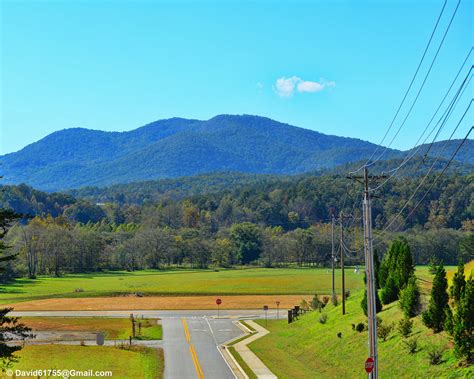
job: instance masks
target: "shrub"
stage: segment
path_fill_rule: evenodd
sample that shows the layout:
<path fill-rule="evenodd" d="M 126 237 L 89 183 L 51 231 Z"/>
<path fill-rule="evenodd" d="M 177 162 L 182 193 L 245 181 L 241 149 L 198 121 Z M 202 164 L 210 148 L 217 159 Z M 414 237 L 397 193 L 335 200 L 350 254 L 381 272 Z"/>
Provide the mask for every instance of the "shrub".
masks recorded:
<path fill-rule="evenodd" d="M 352 329 L 354 332 L 355 328 L 355 324 L 351 324 Z"/>
<path fill-rule="evenodd" d="M 393 324 L 391 324 L 379 323 L 377 326 L 377 336 L 383 340 L 385 342 L 392 331 L 393 329 Z"/>
<path fill-rule="evenodd" d="M 348 299 L 350 296 L 350 290 L 345 290 L 345 299 Z"/>
<path fill-rule="evenodd" d="M 326 305 L 327 305 L 330 299 L 328 296 L 323 296 L 322 301 L 323 304 Z"/>
<path fill-rule="evenodd" d="M 310 303 L 312 309 L 317 310 L 321 310 L 322 306 L 322 304 L 317 294 L 316 293 L 311 301 L 311 305 Z"/>
<path fill-rule="evenodd" d="M 342 332 L 338 332 L 337 335 L 338 338 L 342 338 Z"/>
<path fill-rule="evenodd" d="M 364 331 L 365 329 L 366 331 L 366 325 L 363 323 L 362 322 L 358 323 L 355 327 L 355 330 L 360 333 Z"/>
<path fill-rule="evenodd" d="M 413 275 L 409 280 L 407 285 L 400 291 L 399 300 L 399 305 L 403 312 L 406 317 L 414 317 L 419 313 L 420 309 L 420 292 L 416 281 L 416 277 Z"/>
<path fill-rule="evenodd" d="M 409 354 L 414 354 L 416 353 L 418 349 L 417 338 L 413 338 L 409 339 L 402 341 L 404 344 L 406 349 Z"/>
<path fill-rule="evenodd" d="M 434 346 L 428 351 L 428 355 L 429 359 L 431 365 L 437 365 L 441 363 L 442 361 L 442 357 L 444 352 L 444 348 L 442 347 L 438 347 Z"/>
<path fill-rule="evenodd" d="M 413 325 L 413 321 L 408 317 L 406 317 L 399 321 L 398 326 L 398 330 L 403 337 L 406 338 L 411 334 Z"/>
<path fill-rule="evenodd" d="M 338 300 L 337 295 L 333 295 L 335 296 L 332 296 L 332 302 L 333 306 L 338 306 Z"/>
<path fill-rule="evenodd" d="M 321 324 L 325 324 L 327 320 L 328 317 L 326 313 L 325 313 L 321 314 L 321 315 L 319 319 L 319 321 Z"/>
<path fill-rule="evenodd" d="M 301 309 L 306 311 L 309 310 L 310 306 L 308 302 L 307 301 L 303 299 L 300 303 L 300 307 Z"/>

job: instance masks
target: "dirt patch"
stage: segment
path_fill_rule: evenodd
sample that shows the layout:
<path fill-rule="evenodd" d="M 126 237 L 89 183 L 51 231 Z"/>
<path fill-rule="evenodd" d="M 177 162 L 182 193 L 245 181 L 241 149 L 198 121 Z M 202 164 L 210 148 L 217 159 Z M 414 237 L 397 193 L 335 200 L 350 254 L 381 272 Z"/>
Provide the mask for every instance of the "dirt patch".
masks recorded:
<path fill-rule="evenodd" d="M 197 310 L 216 309 L 216 296 L 176 296 L 174 297 L 120 297 L 70 298 L 48 299 L 16 303 L 11 305 L 5 305 L 14 307 L 14 311 L 57 311 L 80 310 L 185 310 Z M 243 295 L 241 296 L 219 296 L 222 300 L 221 309 L 259 309 L 266 305 L 270 308 L 276 309 L 276 301 L 280 301 L 280 309 L 288 309 L 300 304 L 302 299 L 311 300 L 312 296 L 304 295 Z"/>

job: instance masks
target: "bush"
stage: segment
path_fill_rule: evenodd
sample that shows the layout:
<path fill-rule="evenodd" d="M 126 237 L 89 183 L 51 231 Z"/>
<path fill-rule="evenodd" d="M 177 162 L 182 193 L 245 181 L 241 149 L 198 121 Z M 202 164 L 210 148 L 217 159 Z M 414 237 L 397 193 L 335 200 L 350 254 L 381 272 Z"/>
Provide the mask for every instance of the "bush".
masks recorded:
<path fill-rule="evenodd" d="M 351 293 L 350 290 L 345 290 L 345 299 L 348 299 L 349 298 Z"/>
<path fill-rule="evenodd" d="M 325 313 L 321 314 L 321 315 L 319 319 L 319 321 L 321 324 L 325 324 L 327 320 L 328 317 L 326 313 Z"/>
<path fill-rule="evenodd" d="M 428 351 L 428 355 L 429 359 L 431 365 L 437 365 L 441 363 L 442 361 L 442 357 L 444 352 L 444 348 L 442 347 L 438 347 L 434 346 Z"/>
<path fill-rule="evenodd" d="M 342 332 L 338 332 L 337 335 L 338 338 L 342 338 Z"/>
<path fill-rule="evenodd" d="M 334 295 L 332 298 L 332 302 L 333 306 L 338 306 L 338 300 L 337 295 Z"/>
<path fill-rule="evenodd" d="M 328 296 L 323 296 L 322 299 L 322 303 L 325 305 L 327 305 L 330 299 Z"/>
<path fill-rule="evenodd" d="M 359 323 L 355 326 L 355 330 L 360 333 L 367 329 L 365 324 L 361 322 Z"/>
<path fill-rule="evenodd" d="M 352 329 L 354 332 L 355 329 L 356 324 L 355 326 L 355 324 L 351 324 Z"/>
<path fill-rule="evenodd" d="M 398 330 L 403 337 L 406 338 L 411 334 L 413 325 L 413 321 L 410 318 L 406 317 L 399 321 L 398 326 Z"/>
<path fill-rule="evenodd" d="M 322 302 L 319 299 L 318 295 L 316 293 L 311 301 L 311 305 L 310 303 L 312 309 L 321 311 L 321 310 L 323 306 Z"/>
<path fill-rule="evenodd" d="M 306 311 L 309 310 L 310 306 L 308 302 L 307 301 L 303 299 L 300 303 L 300 307 L 301 309 Z"/>
<path fill-rule="evenodd" d="M 417 338 L 411 338 L 413 339 L 409 339 L 402 341 L 404 344 L 406 349 L 409 354 L 414 354 L 416 353 L 418 349 Z"/>
<path fill-rule="evenodd" d="M 377 336 L 383 340 L 385 342 L 392 331 L 393 329 L 393 324 L 391 324 L 379 323 L 377 326 Z"/>

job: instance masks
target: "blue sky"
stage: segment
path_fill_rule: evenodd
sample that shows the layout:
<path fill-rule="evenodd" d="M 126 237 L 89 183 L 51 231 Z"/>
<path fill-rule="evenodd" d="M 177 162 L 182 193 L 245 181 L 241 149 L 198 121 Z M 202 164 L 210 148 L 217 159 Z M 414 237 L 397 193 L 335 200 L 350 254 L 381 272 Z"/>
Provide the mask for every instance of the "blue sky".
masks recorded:
<path fill-rule="evenodd" d="M 208 119 L 218 114 L 256 114 L 325 133 L 359 138 L 379 143 L 409 83 L 444 1 L 310 1 L 306 2 L 248 1 L 193 2 L 173 1 L 5 1 L 1 3 L 1 117 L 0 154 L 16 151 L 56 130 L 73 127 L 118 131 L 130 130 L 158 119 L 173 117 Z M 392 146 L 404 149 L 412 146 L 454 77 L 473 42 L 472 1 L 463 0 L 424 90 L 414 111 Z M 434 43 L 435 48 L 455 7 L 457 0 L 449 0 Z M 453 127 L 472 95 L 471 85 L 453 116 L 446 133 Z M 467 119 L 455 136 L 462 137 L 470 126 Z M 435 52 L 432 48 L 427 57 L 428 63 Z"/>

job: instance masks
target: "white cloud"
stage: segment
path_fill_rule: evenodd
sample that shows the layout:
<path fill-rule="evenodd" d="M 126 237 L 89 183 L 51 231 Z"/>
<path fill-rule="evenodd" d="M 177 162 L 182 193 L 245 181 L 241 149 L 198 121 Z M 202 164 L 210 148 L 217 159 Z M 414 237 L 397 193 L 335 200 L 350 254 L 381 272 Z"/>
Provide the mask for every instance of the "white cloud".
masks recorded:
<path fill-rule="evenodd" d="M 297 88 L 299 92 L 317 92 L 321 91 L 325 88 L 324 84 L 318 83 L 319 82 L 307 81 L 300 81 L 298 84 Z"/>
<path fill-rule="evenodd" d="M 296 85 L 301 79 L 295 76 L 289 78 L 283 77 L 277 79 L 275 85 L 275 89 L 278 95 L 282 97 L 290 97 L 293 95 L 295 88 Z"/>
<path fill-rule="evenodd" d="M 295 76 L 287 78 L 283 76 L 283 77 L 277 79 L 273 88 L 280 97 L 292 97 L 296 90 L 301 93 L 309 92 L 311 93 L 323 91 L 326 88 L 335 87 L 336 83 L 333 81 L 328 81 L 325 79 L 321 78 L 319 82 L 315 81 L 307 81 Z"/>

